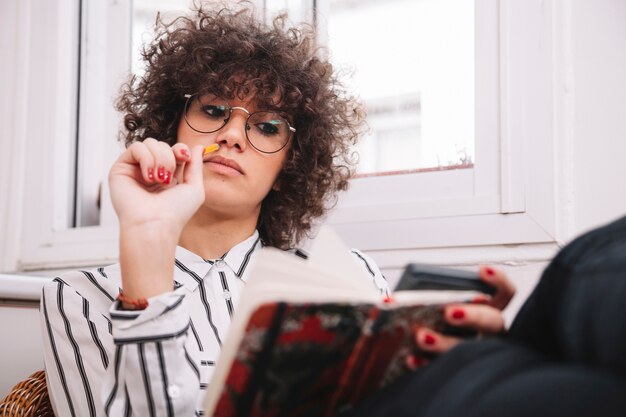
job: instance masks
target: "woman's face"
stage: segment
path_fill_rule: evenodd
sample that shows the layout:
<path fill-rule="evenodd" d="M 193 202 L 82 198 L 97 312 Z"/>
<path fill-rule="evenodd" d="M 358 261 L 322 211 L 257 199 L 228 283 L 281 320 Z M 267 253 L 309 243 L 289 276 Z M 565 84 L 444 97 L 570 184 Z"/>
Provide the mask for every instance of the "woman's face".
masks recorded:
<path fill-rule="evenodd" d="M 191 148 L 198 145 L 207 146 L 214 143 L 220 144 L 220 148 L 205 158 L 204 167 L 205 207 L 228 216 L 236 216 L 259 215 L 261 203 L 273 187 L 277 188 L 276 180 L 283 166 L 290 143 L 279 151 L 271 154 L 263 153 L 254 148 L 247 139 L 245 130 L 248 113 L 240 109 L 233 109 L 227 123 L 220 129 L 211 133 L 201 133 L 191 128 L 183 116 L 180 120 L 177 135 L 178 142 L 187 144 Z M 241 107 L 252 113 L 262 110 L 257 108 L 253 96 L 249 99 L 243 100 L 238 99 L 223 101 L 232 107 Z"/>

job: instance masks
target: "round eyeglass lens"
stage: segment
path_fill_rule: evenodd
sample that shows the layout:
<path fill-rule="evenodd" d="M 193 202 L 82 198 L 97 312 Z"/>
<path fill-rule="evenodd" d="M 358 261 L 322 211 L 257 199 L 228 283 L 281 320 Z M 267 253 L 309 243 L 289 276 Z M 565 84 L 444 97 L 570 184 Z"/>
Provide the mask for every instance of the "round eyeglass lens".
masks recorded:
<path fill-rule="evenodd" d="M 248 139 L 254 147 L 261 151 L 270 153 L 275 152 L 283 148 L 289 140 L 290 131 L 289 126 L 285 119 L 275 112 L 263 112 L 250 113 L 246 128 Z"/>
<path fill-rule="evenodd" d="M 214 132 L 222 128 L 228 120 L 231 112 L 230 108 L 227 104 L 214 100 L 194 96 L 187 101 L 185 114 L 185 118 L 190 127 L 195 130 L 204 133 L 209 133 Z"/>

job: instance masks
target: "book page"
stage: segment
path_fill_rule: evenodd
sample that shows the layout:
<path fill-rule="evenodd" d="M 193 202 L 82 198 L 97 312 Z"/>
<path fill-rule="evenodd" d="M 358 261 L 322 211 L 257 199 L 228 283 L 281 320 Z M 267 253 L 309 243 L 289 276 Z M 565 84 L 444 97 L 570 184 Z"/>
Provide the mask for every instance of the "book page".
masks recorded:
<path fill-rule="evenodd" d="M 393 299 L 395 304 L 402 305 L 433 304 L 444 304 L 470 302 L 473 299 L 482 294 L 475 291 L 454 291 L 432 290 L 416 290 L 414 291 L 399 291 L 393 293 Z"/>
<path fill-rule="evenodd" d="M 322 226 L 319 231 L 317 237 L 313 240 L 308 260 L 319 268 L 326 271 L 331 275 L 335 275 L 342 278 L 371 282 L 371 277 L 367 274 L 363 268 L 359 267 L 355 261 L 354 257 L 339 236 L 328 226 Z"/>

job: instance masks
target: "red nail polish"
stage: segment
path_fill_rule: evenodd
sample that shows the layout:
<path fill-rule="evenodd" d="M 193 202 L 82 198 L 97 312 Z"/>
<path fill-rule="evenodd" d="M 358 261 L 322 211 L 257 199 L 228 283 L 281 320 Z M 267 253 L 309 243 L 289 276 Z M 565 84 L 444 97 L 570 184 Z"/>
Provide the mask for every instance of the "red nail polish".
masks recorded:
<path fill-rule="evenodd" d="M 148 171 L 148 176 L 149 180 L 153 181 L 154 179 L 154 172 L 152 168 L 149 168 Z"/>
<path fill-rule="evenodd" d="M 426 334 L 423 339 L 425 344 L 430 345 L 434 345 L 436 341 L 435 337 L 429 334 Z"/>
<path fill-rule="evenodd" d="M 190 156 L 189 155 L 188 151 L 186 149 L 182 149 L 181 152 L 182 155 L 186 157 Z"/>
<path fill-rule="evenodd" d="M 384 303 L 389 304 L 393 303 L 394 301 L 393 297 L 389 296 L 385 296 L 385 298 L 383 300 Z"/>
<path fill-rule="evenodd" d="M 406 358 L 405 362 L 407 367 L 411 370 L 415 370 L 422 366 L 423 364 L 423 360 L 419 357 L 414 355 L 410 355 Z"/>
<path fill-rule="evenodd" d="M 158 179 L 164 181 L 165 171 L 163 167 L 159 167 L 157 171 L 157 175 Z"/>
<path fill-rule="evenodd" d="M 170 184 L 172 176 L 171 172 L 169 171 L 168 170 L 165 174 L 164 181 L 165 184 Z"/>
<path fill-rule="evenodd" d="M 488 267 L 487 268 L 486 266 L 485 271 L 488 274 L 486 275 L 492 276 L 496 273 L 495 272 L 492 268 Z"/>
<path fill-rule="evenodd" d="M 414 364 L 416 368 L 418 368 L 422 366 L 424 362 L 425 361 L 421 358 L 413 355 Z"/>
<path fill-rule="evenodd" d="M 465 311 L 461 309 L 454 309 L 452 313 L 452 318 L 459 320 L 465 318 Z"/>

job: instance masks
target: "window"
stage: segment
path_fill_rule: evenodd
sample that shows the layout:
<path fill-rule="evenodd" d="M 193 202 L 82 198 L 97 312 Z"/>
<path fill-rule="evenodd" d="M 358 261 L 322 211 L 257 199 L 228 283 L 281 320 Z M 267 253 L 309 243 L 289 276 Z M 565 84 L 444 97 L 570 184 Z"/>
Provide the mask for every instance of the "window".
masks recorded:
<path fill-rule="evenodd" d="M 193 5 L 193 0 L 163 0 L 159 1 L 149 0 L 134 0 L 132 3 L 132 23 L 131 56 L 131 71 L 135 74 L 141 74 L 143 71 L 143 64 L 141 58 L 141 49 L 144 44 L 152 39 L 152 30 L 158 14 L 162 20 L 168 21 L 188 12 L 190 7 Z"/>
<path fill-rule="evenodd" d="M 474 2 L 452 0 L 384 1 L 385 7 L 432 7 L 433 18 L 446 20 L 433 40 L 437 41 L 457 30 L 474 36 L 455 35 L 455 56 L 432 61 L 431 73 L 446 62 L 458 62 L 459 68 L 447 68 L 441 82 L 422 77 L 419 84 L 405 90 L 400 82 L 387 90 L 379 81 L 355 81 L 366 86 L 361 92 L 370 110 L 373 135 L 363 142 L 361 173 L 328 220 L 351 244 L 366 250 L 406 249 L 555 241 L 555 204 L 537 196 L 554 194 L 553 158 L 554 86 L 559 70 L 552 42 L 556 24 L 552 15 L 557 4 L 547 7 L 540 1 L 483 0 Z M 148 4 L 164 11 L 166 1 L 133 3 L 129 0 L 103 2 L 50 0 L 27 10 L 31 39 L 25 46 L 24 72 L 28 87 L 19 98 L 19 120 L 26 120 L 23 136 L 27 147 L 24 168 L 25 199 L 19 261 L 20 269 L 34 269 L 99 264 L 117 259 L 117 223 L 109 201 L 106 179 L 108 169 L 121 148 L 115 140 L 121 123 L 112 103 L 131 65 L 133 36 L 141 36 L 131 19 L 142 20 L 140 9 Z M 341 34 L 339 26 L 349 26 L 353 13 L 378 13 L 383 2 L 336 0 L 264 1 L 266 17 L 286 7 L 293 11 L 292 20 L 306 19 L 319 27 L 321 42 L 337 50 L 335 61 L 347 60 L 350 32 Z M 416 44 L 411 35 L 392 35 L 396 54 L 385 56 L 387 62 Z M 437 147 L 441 137 L 451 138 L 445 149 Z M 461 89 L 463 99 L 446 106 Z M 33 118 L 32 111 L 37 108 L 46 109 Z M 392 15 L 384 20 L 391 31 Z M 436 57 L 437 47 L 425 46 Z M 142 19 L 153 21 L 148 10 Z M 453 17 L 445 7 L 455 7 Z M 383 53 L 379 46 L 371 53 Z M 387 75 L 379 70 L 375 77 Z"/>
<path fill-rule="evenodd" d="M 472 2 L 465 0 L 396 0 L 384 2 L 366 1 L 335 0 L 328 2 L 327 15 L 319 18 L 320 26 L 327 28 L 327 44 L 333 64 L 338 68 L 347 67 L 355 72 L 344 75 L 350 90 L 356 92 L 367 105 L 370 134 L 363 138 L 358 149 L 361 160 L 358 172 L 367 174 L 400 171 L 407 172 L 433 168 L 456 167 L 471 167 L 474 153 L 474 10 Z"/>
<path fill-rule="evenodd" d="M 107 131 L 107 120 L 103 115 L 107 113 L 111 107 L 119 86 L 128 68 L 127 57 L 117 56 L 102 51 L 107 47 L 107 38 L 112 30 L 116 30 L 116 20 L 102 21 L 99 17 L 121 12 L 127 14 L 129 7 L 133 10 L 130 23 L 122 32 L 127 36 L 129 28 L 132 34 L 130 45 L 126 38 L 123 50 L 131 50 L 130 71 L 135 74 L 139 74 L 143 71 L 140 53 L 142 44 L 150 39 L 150 28 L 154 25 L 158 12 L 163 19 L 170 19 L 187 11 L 193 1 L 185 0 L 150 1 L 144 0 L 126 1 L 116 8 L 102 3 L 77 0 L 74 5 L 79 18 L 75 27 L 76 44 L 74 65 L 77 82 L 75 93 L 77 98 L 73 108 L 76 119 L 76 141 L 70 144 L 69 155 L 75 167 L 69 172 L 70 178 L 67 212 L 67 227 L 78 228 L 103 225 L 101 217 L 104 184 L 106 180 L 106 171 L 113 159 L 103 149 L 107 142 L 112 142 L 113 137 L 108 138 L 98 132 Z M 119 63 L 120 73 L 107 85 L 107 75 L 111 61 Z M 94 171 L 94 167 L 102 168 Z M 127 15 L 123 21 L 128 21 Z"/>
<path fill-rule="evenodd" d="M 28 156 L 25 166 L 25 198 L 19 268 L 24 270 L 87 265 L 111 261 L 117 258 L 117 222 L 109 200 L 106 180 L 109 167 L 122 149 L 117 140 L 120 119 L 113 106 L 114 98 L 127 72 L 130 48 L 126 45 L 130 33 L 129 0 L 110 2 L 91 2 L 84 0 L 65 2 L 54 0 L 30 8 L 28 19 L 31 41 L 27 48 L 28 66 L 22 69 L 27 73 L 29 88 L 25 93 L 27 121 L 24 134 Z"/>
<path fill-rule="evenodd" d="M 552 195 L 552 102 L 553 64 L 549 41 L 553 23 L 550 19 L 552 10 L 535 0 L 521 4 L 504 0 L 475 1 L 433 0 L 378 2 L 354 2 L 347 0 L 319 0 L 315 20 L 322 33 L 321 42 L 329 46 L 331 58 L 350 60 L 365 77 L 377 68 L 358 57 L 360 49 L 386 63 L 396 63 L 415 53 L 401 69 L 390 68 L 388 82 L 383 71 L 380 79 L 355 80 L 363 89 L 361 95 L 369 105 L 373 135 L 364 141 L 360 176 L 353 180 L 351 189 L 340 201 L 328 220 L 350 243 L 366 250 L 414 249 L 554 241 L 556 236 L 554 202 L 542 200 L 537 196 Z M 527 158 L 529 148 L 541 163 L 529 165 Z"/>

